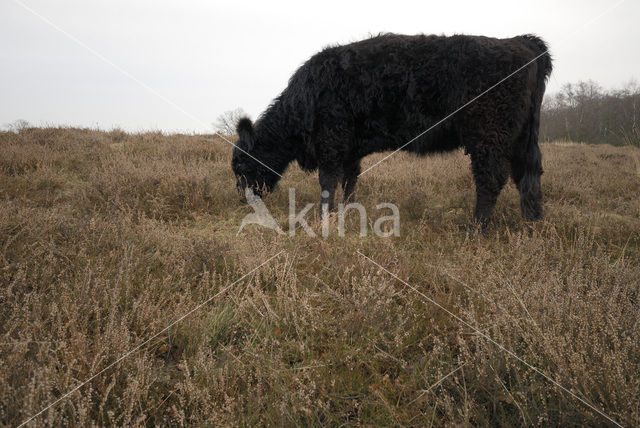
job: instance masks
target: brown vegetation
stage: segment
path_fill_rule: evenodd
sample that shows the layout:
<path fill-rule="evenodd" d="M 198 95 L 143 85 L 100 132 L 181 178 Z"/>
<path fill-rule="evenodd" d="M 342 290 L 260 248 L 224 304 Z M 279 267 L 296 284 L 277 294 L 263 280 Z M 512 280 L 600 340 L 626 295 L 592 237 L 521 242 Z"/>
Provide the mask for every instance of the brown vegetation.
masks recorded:
<path fill-rule="evenodd" d="M 284 253 L 39 416 L 34 425 L 357 425 L 607 425 L 609 421 L 515 360 L 356 253 L 363 252 L 623 425 L 640 424 L 640 150 L 633 147 L 543 144 L 544 162 L 545 221 L 527 229 L 520 218 L 517 192 L 512 184 L 500 197 L 493 226 L 485 237 L 467 233 L 473 202 L 473 183 L 463 152 L 420 159 L 401 153 L 361 177 L 357 195 L 375 221 L 375 203 L 394 202 L 401 210 L 400 238 L 360 237 L 354 212 L 346 237 L 311 238 L 303 234 L 286 237 L 253 225 L 235 237 L 242 218 L 252 210 L 238 197 L 229 165 L 231 146 L 214 137 L 28 128 L 0 134 L 0 424 L 19 424 L 279 251 Z M 284 228 L 288 209 L 287 188 L 296 185 L 298 206 L 315 201 L 318 179 L 295 168 L 288 171 L 278 190 L 264 201 Z M 370 157 L 364 168 L 380 157 Z"/>

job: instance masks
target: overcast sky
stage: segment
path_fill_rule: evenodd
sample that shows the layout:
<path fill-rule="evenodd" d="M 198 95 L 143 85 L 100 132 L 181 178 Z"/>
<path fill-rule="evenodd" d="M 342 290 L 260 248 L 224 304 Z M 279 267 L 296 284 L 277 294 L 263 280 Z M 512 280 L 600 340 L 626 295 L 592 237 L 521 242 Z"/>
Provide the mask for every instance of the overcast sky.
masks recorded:
<path fill-rule="evenodd" d="M 221 112 L 240 107 L 255 118 L 286 85 L 288 78 L 303 61 L 326 45 L 354 41 L 379 32 L 442 34 L 458 33 L 505 37 L 534 32 L 548 41 L 555 63 L 548 91 L 557 90 L 563 83 L 592 79 L 607 87 L 618 87 L 634 77 L 640 77 L 640 56 L 637 44 L 640 39 L 640 0 L 628 0 L 609 13 L 589 23 L 616 3 L 608 0 L 464 1 L 329 1 L 315 2 L 287 1 L 246 2 L 228 1 L 140 1 L 0 0 L 0 126 L 22 118 L 36 125 L 72 125 L 110 129 L 117 126 L 130 131 L 150 130 L 210 132 L 212 123 Z"/>

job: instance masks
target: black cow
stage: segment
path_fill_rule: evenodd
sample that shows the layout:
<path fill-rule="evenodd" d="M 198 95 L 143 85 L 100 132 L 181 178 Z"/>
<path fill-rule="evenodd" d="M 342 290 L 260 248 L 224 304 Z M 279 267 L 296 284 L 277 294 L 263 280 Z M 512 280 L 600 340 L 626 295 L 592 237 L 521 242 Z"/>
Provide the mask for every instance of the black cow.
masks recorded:
<path fill-rule="evenodd" d="M 490 218 L 499 193 L 510 175 L 520 192 L 522 215 L 529 220 L 538 220 L 542 217 L 541 156 L 538 144 L 540 109 L 547 79 L 552 70 L 551 59 L 544 42 L 533 34 L 506 39 L 459 35 L 452 36 L 384 34 L 347 45 L 328 47 L 310 58 L 291 77 L 288 85 L 254 124 L 246 117 L 236 125 L 239 138 L 233 150 L 232 167 L 240 189 L 250 188 L 259 195 L 272 190 L 291 161 L 295 159 L 306 172 L 318 169 L 323 202 L 332 210 L 335 191 L 338 183 L 342 184 L 346 201 L 351 200 L 360 170 L 360 160 L 368 154 L 401 148 L 419 154 L 448 151 L 463 147 L 471 157 L 477 195 L 474 220 L 484 227 Z M 405 144 L 490 88 L 490 90 L 409 144 Z"/>

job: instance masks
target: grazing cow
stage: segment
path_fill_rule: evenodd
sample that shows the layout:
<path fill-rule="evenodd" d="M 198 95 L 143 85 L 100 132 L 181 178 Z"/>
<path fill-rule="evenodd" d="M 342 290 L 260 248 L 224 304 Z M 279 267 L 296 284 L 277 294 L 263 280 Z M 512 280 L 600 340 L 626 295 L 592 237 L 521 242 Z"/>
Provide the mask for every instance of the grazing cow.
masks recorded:
<path fill-rule="evenodd" d="M 248 187 L 259 195 L 272 190 L 291 161 L 297 160 L 302 169 L 309 171 L 318 169 L 323 206 L 333 209 L 335 191 L 339 182 L 344 190 L 345 201 L 351 200 L 360 170 L 360 160 L 368 154 L 401 148 L 420 155 L 463 148 L 470 155 L 477 196 L 474 217 L 475 223 L 485 227 L 491 216 L 499 193 L 510 175 L 519 189 L 523 218 L 536 221 L 542 217 L 541 156 L 538 144 L 540 110 L 546 82 L 552 70 L 551 59 L 544 42 L 533 34 L 506 39 L 459 35 L 452 36 L 384 34 L 351 44 L 329 47 L 314 55 L 295 72 L 288 85 L 254 124 L 247 118 L 240 119 L 237 126 L 238 140 L 233 150 L 232 167 L 242 192 Z M 406 143 L 436 124 L 431 130 L 405 146 Z M 438 123 L 464 105 L 456 114 Z"/>

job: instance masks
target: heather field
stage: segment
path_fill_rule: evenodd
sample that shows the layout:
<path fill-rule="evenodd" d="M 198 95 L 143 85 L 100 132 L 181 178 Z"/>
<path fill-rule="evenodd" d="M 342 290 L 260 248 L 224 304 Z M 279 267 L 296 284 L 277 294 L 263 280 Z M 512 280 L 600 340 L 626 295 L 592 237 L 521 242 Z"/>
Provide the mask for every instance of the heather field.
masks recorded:
<path fill-rule="evenodd" d="M 461 152 L 424 158 L 399 153 L 361 177 L 355 194 L 369 214 L 368 234 L 360 237 L 357 212 L 348 214 L 345 237 L 338 236 L 332 217 L 329 236 L 283 235 L 256 225 L 237 230 L 251 208 L 239 198 L 230 166 L 231 147 L 216 136 L 110 132 L 65 128 L 28 128 L 0 134 L 0 425 L 15 426 L 30 419 L 29 426 L 183 426 L 591 426 L 640 426 L 640 148 L 583 144 L 543 144 L 545 221 L 530 225 L 521 220 L 517 190 L 511 181 L 499 198 L 494 220 L 484 235 L 468 231 L 475 195 L 467 156 Z M 276 191 L 263 200 L 282 228 L 288 230 L 289 188 L 295 187 L 297 208 L 318 200 L 317 174 L 308 175 L 292 165 Z M 395 204 L 400 210 L 400 237 L 382 238 L 373 233 L 371 225 L 383 214 L 374 208 L 383 201 Z M 314 206 L 306 219 L 319 234 L 321 224 Z M 383 157 L 367 157 L 363 169 Z"/>

